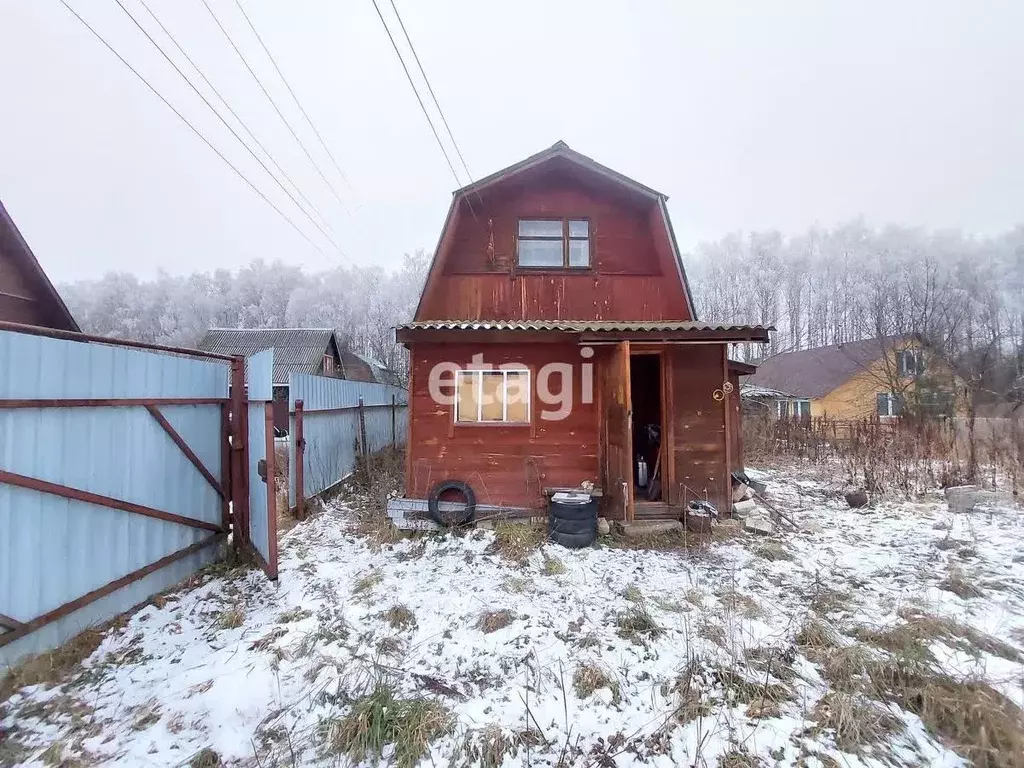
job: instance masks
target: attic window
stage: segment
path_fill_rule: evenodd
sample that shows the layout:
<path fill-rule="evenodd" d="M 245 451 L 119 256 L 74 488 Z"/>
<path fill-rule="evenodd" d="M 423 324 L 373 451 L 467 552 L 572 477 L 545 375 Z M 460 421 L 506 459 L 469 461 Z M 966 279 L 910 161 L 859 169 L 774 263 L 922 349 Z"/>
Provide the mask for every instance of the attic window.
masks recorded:
<path fill-rule="evenodd" d="M 323 372 L 326 374 L 334 374 L 334 360 L 333 356 L 329 354 L 325 354 L 323 357 Z"/>
<path fill-rule="evenodd" d="M 582 219 L 521 219 L 518 225 L 518 266 L 526 268 L 567 269 L 587 268 L 590 266 L 589 231 L 589 221 Z"/>
<path fill-rule="evenodd" d="M 924 371 L 924 361 L 921 349 L 905 349 L 897 352 L 897 361 L 898 375 L 902 377 L 921 375 Z"/>

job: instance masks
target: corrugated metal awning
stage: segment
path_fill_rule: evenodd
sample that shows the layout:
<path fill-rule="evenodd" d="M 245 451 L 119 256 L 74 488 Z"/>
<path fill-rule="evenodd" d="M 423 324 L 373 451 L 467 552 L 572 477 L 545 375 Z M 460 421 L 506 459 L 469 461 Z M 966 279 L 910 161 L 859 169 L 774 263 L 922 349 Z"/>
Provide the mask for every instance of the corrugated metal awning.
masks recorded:
<path fill-rule="evenodd" d="M 639 342 L 719 343 L 738 342 L 768 342 L 771 328 L 760 325 L 712 324 L 694 321 L 608 321 L 552 320 L 509 321 L 493 320 L 429 320 L 409 323 L 396 327 L 396 339 L 401 343 L 416 341 L 450 341 L 453 335 L 464 333 L 479 341 L 485 337 L 491 341 L 512 341 L 520 335 L 531 334 L 538 341 L 559 341 L 570 335 L 579 343 L 606 343 L 618 340 L 633 340 Z"/>
<path fill-rule="evenodd" d="M 574 332 L 578 333 L 699 331 L 720 332 L 743 331 L 774 331 L 774 327 L 759 325 L 711 324 L 694 321 L 579 321 L 565 320 L 543 321 L 449 320 L 432 320 L 413 322 L 397 326 L 397 330 L 474 330 Z"/>

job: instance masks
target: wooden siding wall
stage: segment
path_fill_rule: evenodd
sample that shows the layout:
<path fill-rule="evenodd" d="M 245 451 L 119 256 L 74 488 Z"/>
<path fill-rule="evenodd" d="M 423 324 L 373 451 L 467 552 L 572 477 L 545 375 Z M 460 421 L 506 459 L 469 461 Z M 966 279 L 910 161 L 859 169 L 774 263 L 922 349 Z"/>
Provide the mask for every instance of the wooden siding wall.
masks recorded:
<path fill-rule="evenodd" d="M 598 185 L 584 183 L 561 171 L 553 171 L 529 182 L 510 183 L 481 200 L 470 198 L 475 214 L 460 209 L 442 245 L 440 272 L 429 286 L 416 320 L 447 319 L 537 320 L 567 319 L 596 320 L 691 320 L 668 233 L 656 203 L 642 202 Z M 516 246 L 519 218 L 577 217 L 590 219 L 590 270 L 560 271 L 516 270 Z"/>
<path fill-rule="evenodd" d="M 728 509 L 724 506 L 727 484 L 724 405 L 713 398 L 713 391 L 722 387 L 724 346 L 720 345 L 670 346 L 666 358 L 671 366 L 672 401 L 670 408 L 674 460 L 675 464 L 674 487 L 669 489 L 669 501 L 674 506 L 683 506 L 693 498 L 706 498 L 722 510 Z"/>
<path fill-rule="evenodd" d="M 406 488 L 406 497 L 426 499 L 432 487 L 442 480 L 454 479 L 466 481 L 474 489 L 479 503 L 541 508 L 547 504 L 540 490 L 548 486 L 576 486 L 585 480 L 599 481 L 599 462 L 597 402 L 582 405 L 579 371 L 579 348 L 575 345 L 510 343 L 491 346 L 418 344 L 411 349 L 412 383 Z M 536 395 L 536 371 L 548 362 L 574 363 L 574 407 L 567 418 L 558 422 L 540 419 L 540 403 L 534 395 L 531 426 L 455 425 L 451 406 L 435 404 L 429 393 L 428 381 L 433 365 L 449 361 L 466 367 L 476 352 L 484 352 L 484 362 L 496 365 L 513 362 L 522 363 L 531 369 L 531 387 Z M 595 382 L 600 363 L 595 357 Z"/>
<path fill-rule="evenodd" d="M 49 308 L 50 298 L 39 291 L 38 285 L 24 274 L 21 268 L 0 244 L 0 320 L 34 325 L 64 328 L 67 324 L 54 317 L 54 312 Z"/>

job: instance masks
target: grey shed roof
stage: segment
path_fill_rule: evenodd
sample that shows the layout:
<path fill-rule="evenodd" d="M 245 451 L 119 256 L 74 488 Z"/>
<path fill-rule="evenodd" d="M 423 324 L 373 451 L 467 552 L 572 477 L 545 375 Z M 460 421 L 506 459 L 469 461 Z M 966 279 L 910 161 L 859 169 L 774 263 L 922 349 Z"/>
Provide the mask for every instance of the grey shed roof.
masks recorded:
<path fill-rule="evenodd" d="M 289 372 L 314 375 L 320 372 L 323 355 L 327 352 L 330 342 L 335 335 L 333 329 L 288 328 L 266 329 L 239 329 L 213 328 L 208 330 L 197 346 L 201 350 L 222 354 L 250 356 L 270 348 L 274 348 L 273 381 L 274 385 L 287 385 Z"/>
<path fill-rule="evenodd" d="M 747 379 L 746 384 L 785 393 L 792 396 L 816 399 L 824 396 L 842 384 L 855 374 L 866 369 L 901 341 L 900 336 L 868 339 L 796 351 L 777 355 L 761 362 L 756 373 Z"/>

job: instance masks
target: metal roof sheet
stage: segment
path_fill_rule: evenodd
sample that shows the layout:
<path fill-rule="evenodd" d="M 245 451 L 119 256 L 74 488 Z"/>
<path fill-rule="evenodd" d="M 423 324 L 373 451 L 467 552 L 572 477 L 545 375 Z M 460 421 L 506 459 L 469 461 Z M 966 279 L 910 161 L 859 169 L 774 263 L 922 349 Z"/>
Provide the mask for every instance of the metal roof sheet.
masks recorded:
<path fill-rule="evenodd" d="M 198 349 L 221 354 L 250 356 L 270 348 L 274 348 L 273 384 L 287 384 L 289 373 L 317 374 L 334 333 L 333 329 L 302 329 L 296 328 L 244 329 L 210 328 L 199 343 Z"/>
<path fill-rule="evenodd" d="M 715 332 L 773 330 L 770 326 L 733 324 L 711 324 L 695 321 L 592 321 L 566 320 L 546 321 L 448 320 L 430 320 L 413 322 L 397 326 L 397 330 L 487 330 L 520 331 L 593 332 L 637 332 L 708 331 Z"/>

